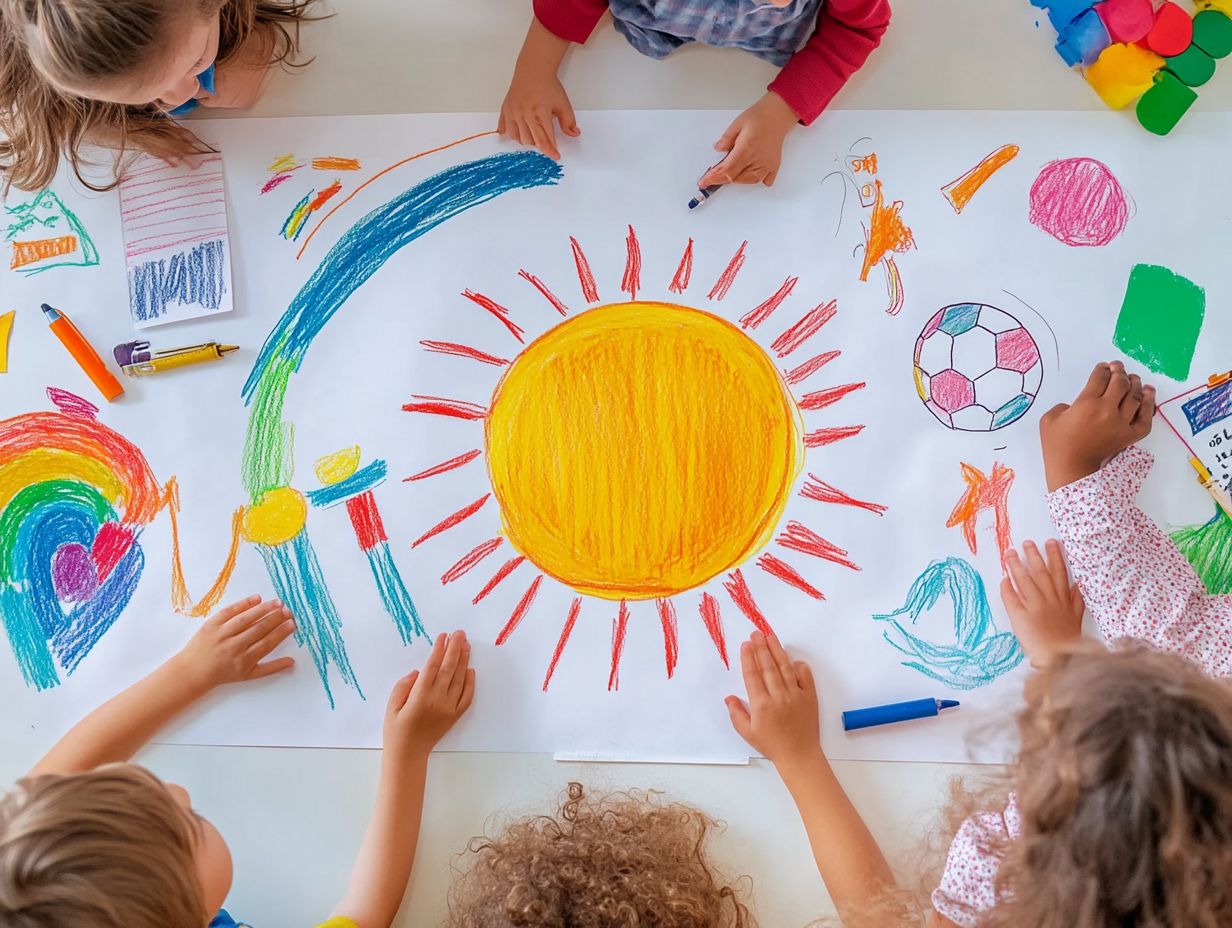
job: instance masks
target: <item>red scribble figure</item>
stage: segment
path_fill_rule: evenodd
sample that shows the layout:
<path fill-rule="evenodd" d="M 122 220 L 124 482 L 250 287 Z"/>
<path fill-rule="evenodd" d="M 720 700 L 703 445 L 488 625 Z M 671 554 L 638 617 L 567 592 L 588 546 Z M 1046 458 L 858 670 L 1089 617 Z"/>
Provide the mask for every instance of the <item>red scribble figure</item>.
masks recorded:
<path fill-rule="evenodd" d="M 1080 157 L 1052 161 L 1042 168 L 1029 193 L 1029 221 L 1059 241 L 1072 247 L 1107 245 L 1123 231 L 1132 214 L 1133 203 L 1109 168 L 1095 159 Z"/>
<path fill-rule="evenodd" d="M 961 469 L 967 488 L 946 523 L 947 529 L 961 525 L 964 538 L 972 554 L 978 554 L 978 545 L 976 532 L 978 517 L 984 510 L 992 510 L 995 518 L 995 533 L 1003 571 L 1006 569 L 1006 556 L 1012 545 L 1008 498 L 1016 473 L 1010 468 L 999 463 L 994 463 L 990 477 L 971 465 L 962 462 Z"/>

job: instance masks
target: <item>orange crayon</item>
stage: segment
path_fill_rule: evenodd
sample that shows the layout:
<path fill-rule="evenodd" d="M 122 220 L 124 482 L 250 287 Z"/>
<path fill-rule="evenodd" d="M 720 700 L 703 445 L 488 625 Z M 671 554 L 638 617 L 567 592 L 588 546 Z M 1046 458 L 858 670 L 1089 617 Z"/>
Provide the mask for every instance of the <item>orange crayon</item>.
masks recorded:
<path fill-rule="evenodd" d="M 49 321 L 49 327 L 89 378 L 109 402 L 115 400 L 124 393 L 124 388 L 108 369 L 100 356 L 65 314 L 45 303 L 41 306 Z"/>

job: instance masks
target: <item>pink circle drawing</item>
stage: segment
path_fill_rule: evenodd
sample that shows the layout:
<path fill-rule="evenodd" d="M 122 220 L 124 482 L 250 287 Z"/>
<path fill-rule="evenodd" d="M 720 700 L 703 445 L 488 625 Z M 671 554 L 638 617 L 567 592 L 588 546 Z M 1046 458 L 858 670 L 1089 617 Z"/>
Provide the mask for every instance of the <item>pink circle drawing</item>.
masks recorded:
<path fill-rule="evenodd" d="M 1051 161 L 1042 168 L 1029 193 L 1029 221 L 1061 242 L 1071 246 L 1105 246 L 1123 231 L 1132 213 L 1132 201 L 1107 166 L 1092 158 L 1079 157 Z"/>

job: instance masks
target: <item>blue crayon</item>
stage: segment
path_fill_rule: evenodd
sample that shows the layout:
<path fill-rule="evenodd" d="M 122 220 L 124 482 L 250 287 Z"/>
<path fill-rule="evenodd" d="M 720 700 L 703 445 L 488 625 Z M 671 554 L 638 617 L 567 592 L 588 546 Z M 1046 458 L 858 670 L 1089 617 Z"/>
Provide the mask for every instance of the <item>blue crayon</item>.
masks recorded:
<path fill-rule="evenodd" d="M 941 710 L 956 707 L 961 704 L 956 700 L 926 698 L 915 700 L 867 708 L 846 711 L 842 713 L 842 722 L 845 731 L 849 731 L 917 719 L 937 716 Z"/>
<path fill-rule="evenodd" d="M 714 184 L 703 188 L 699 188 L 698 195 L 690 200 L 687 207 L 691 210 L 695 209 L 716 193 L 723 185 L 721 184 Z"/>

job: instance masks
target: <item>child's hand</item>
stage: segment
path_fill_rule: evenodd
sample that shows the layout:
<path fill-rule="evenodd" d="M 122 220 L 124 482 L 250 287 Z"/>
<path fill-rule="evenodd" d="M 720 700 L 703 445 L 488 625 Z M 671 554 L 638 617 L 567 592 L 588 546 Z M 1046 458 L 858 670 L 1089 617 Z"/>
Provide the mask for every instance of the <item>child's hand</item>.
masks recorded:
<path fill-rule="evenodd" d="M 723 160 L 709 169 L 698 181 L 699 188 L 717 184 L 737 183 L 773 185 L 781 162 L 782 148 L 785 137 L 798 122 L 798 117 L 783 99 L 773 92 L 769 92 L 733 121 L 714 146 L 716 150 L 728 153 Z"/>
<path fill-rule="evenodd" d="M 498 132 L 521 144 L 536 147 L 543 155 L 560 160 L 553 119 L 559 121 L 561 132 L 576 139 L 580 134 L 569 98 L 555 70 L 543 67 L 539 63 L 518 61 L 508 92 L 502 104 L 497 128 Z"/>
<path fill-rule="evenodd" d="M 1040 426 L 1046 477 L 1049 490 L 1054 491 L 1098 471 L 1105 462 L 1150 433 L 1156 408 L 1156 388 L 1143 385 L 1138 375 L 1128 375 L 1121 361 L 1097 364 L 1086 386 L 1072 405 L 1060 404 L 1041 417 Z"/>
<path fill-rule="evenodd" d="M 1013 630 L 1033 666 L 1038 669 L 1046 665 L 1061 646 L 1081 638 L 1081 628 L 1085 605 L 1077 584 L 1071 584 L 1060 544 L 1055 540 L 1048 540 L 1046 560 L 1032 541 L 1024 542 L 1022 557 L 1012 549 L 1007 555 L 1008 576 L 1002 581 L 1001 594 Z"/>
<path fill-rule="evenodd" d="M 415 670 L 395 684 L 388 703 L 383 730 L 383 743 L 386 751 L 429 753 L 470 706 L 474 695 L 475 671 L 469 668 L 470 645 L 463 631 L 456 631 L 449 635 L 440 634 L 422 670 Z"/>
<path fill-rule="evenodd" d="M 294 659 L 288 656 L 269 661 L 264 660 L 294 632 L 295 625 L 289 610 L 277 599 L 265 601 L 255 595 L 223 607 L 206 620 L 176 657 L 187 676 L 193 678 L 206 690 L 226 684 L 260 679 L 289 669 L 294 666 Z"/>
<path fill-rule="evenodd" d="M 741 663 L 748 696 L 748 706 L 736 696 L 728 696 L 725 701 L 734 729 L 754 749 L 777 765 L 820 754 L 819 706 L 815 683 L 809 666 L 802 661 L 792 662 L 777 638 L 755 633 L 741 647 Z"/>

